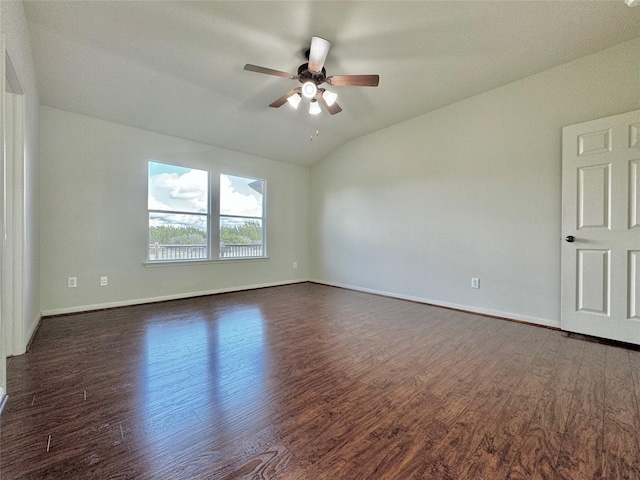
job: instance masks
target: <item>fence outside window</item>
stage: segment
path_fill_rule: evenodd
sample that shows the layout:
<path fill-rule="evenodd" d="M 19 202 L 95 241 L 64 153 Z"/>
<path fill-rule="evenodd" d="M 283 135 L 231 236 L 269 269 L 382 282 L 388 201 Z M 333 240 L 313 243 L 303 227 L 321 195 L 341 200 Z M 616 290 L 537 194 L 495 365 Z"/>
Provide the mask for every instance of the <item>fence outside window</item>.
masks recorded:
<path fill-rule="evenodd" d="M 189 260 L 206 259 L 208 258 L 206 245 L 202 244 L 192 245 L 164 245 L 157 242 L 149 245 L 148 257 L 149 261 L 178 260 Z M 255 244 L 220 244 L 220 258 L 235 258 L 258 257 L 263 256 L 262 244 L 259 243 Z"/>

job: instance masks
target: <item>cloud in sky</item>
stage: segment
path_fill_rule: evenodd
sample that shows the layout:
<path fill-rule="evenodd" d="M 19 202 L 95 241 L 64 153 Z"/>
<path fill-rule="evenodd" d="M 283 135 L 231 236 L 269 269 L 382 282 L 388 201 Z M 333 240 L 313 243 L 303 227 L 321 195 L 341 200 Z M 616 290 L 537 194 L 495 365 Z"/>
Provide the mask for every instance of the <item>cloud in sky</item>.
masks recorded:
<path fill-rule="evenodd" d="M 154 210 L 171 210 L 170 206 L 158 200 L 152 195 L 150 193 L 148 200 L 148 208 Z"/>
<path fill-rule="evenodd" d="M 181 212 L 180 214 L 170 213 L 150 213 L 150 225 L 155 226 L 163 225 L 190 226 L 206 229 L 206 217 L 201 215 L 189 215 L 189 213 L 207 214 L 209 208 L 208 204 L 209 176 L 206 171 L 181 167 L 153 162 L 149 162 L 149 178 L 148 209 L 153 210 L 161 210 L 167 212 Z M 247 217 L 263 217 L 262 193 L 253 189 L 250 185 L 256 181 L 254 179 L 227 175 L 220 175 L 220 213 L 224 215 Z M 225 218 L 223 224 L 244 223 L 239 219 Z"/>
<path fill-rule="evenodd" d="M 168 214 L 164 213 L 151 213 L 149 221 L 150 226 L 156 227 L 163 226 L 190 227 L 194 227 L 205 232 L 207 229 L 207 220 L 206 216 L 198 215 Z"/>
<path fill-rule="evenodd" d="M 221 175 L 220 182 L 220 190 L 221 214 L 230 215 L 236 215 L 254 217 L 262 217 L 262 195 L 252 190 L 248 187 L 248 183 L 253 182 L 253 179 L 248 179 L 226 175 Z"/>
<path fill-rule="evenodd" d="M 194 169 L 184 169 L 184 173 L 172 172 L 166 172 L 155 174 L 150 177 L 149 188 L 149 208 L 154 209 L 158 209 L 199 213 L 207 213 L 208 209 L 208 172 Z"/>

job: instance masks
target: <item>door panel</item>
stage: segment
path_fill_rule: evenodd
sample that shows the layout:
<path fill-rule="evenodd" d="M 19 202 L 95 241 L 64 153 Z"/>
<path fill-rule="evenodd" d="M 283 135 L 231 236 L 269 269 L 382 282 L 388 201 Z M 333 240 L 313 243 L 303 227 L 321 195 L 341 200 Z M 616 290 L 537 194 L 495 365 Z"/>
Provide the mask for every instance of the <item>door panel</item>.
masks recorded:
<path fill-rule="evenodd" d="M 629 147 L 636 147 L 640 146 L 640 124 L 633 124 L 631 125 L 630 126 L 630 142 Z"/>
<path fill-rule="evenodd" d="M 597 165 L 578 168 L 578 229 L 591 228 L 610 228 L 610 164 Z"/>
<path fill-rule="evenodd" d="M 640 110 L 566 127 L 563 131 L 562 222 L 563 238 L 574 237 L 574 242 L 564 241 L 562 248 L 562 275 L 561 328 L 565 330 L 632 343 L 640 345 Z"/>
<path fill-rule="evenodd" d="M 640 251 L 630 251 L 628 260 L 629 268 L 629 312 L 628 314 L 630 319 L 640 320 Z"/>
<path fill-rule="evenodd" d="M 582 156 L 601 153 L 606 153 L 611 151 L 611 129 L 601 130 L 603 131 L 585 133 L 578 135 L 578 156 Z"/>
<path fill-rule="evenodd" d="M 640 224 L 640 160 L 633 160 L 629 162 L 630 169 L 629 174 L 629 183 L 630 187 L 629 200 L 629 228 L 638 228 Z"/>
<path fill-rule="evenodd" d="M 609 282 L 610 274 L 610 251 L 606 250 L 595 250 L 579 249 L 577 252 L 578 256 L 577 261 L 577 311 L 588 312 L 596 314 L 609 315 L 609 308 L 610 286 Z"/>

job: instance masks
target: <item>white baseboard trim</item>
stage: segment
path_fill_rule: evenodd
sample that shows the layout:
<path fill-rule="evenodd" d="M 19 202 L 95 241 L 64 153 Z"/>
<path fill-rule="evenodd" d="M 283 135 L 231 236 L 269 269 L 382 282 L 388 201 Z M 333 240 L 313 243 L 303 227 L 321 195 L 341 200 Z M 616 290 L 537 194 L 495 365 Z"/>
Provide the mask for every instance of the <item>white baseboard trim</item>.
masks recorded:
<path fill-rule="evenodd" d="M 191 292 L 161 296 L 97 304 L 83 305 L 73 307 L 45 310 L 41 313 L 43 317 L 108 309 L 113 308 L 136 305 L 203 296 L 242 291 L 294 284 L 308 282 L 307 278 L 302 280 L 292 280 L 244 286 L 231 287 L 195 292 Z"/>
<path fill-rule="evenodd" d="M 407 295 L 344 284 L 315 279 L 310 279 L 309 282 L 330 286 L 388 297 L 411 301 L 424 304 L 464 311 L 466 312 L 495 317 L 554 328 L 560 328 L 560 322 L 542 318 L 527 316 L 509 312 L 472 306 L 440 301 L 426 298 Z"/>
<path fill-rule="evenodd" d="M 39 317 L 35 320 L 27 333 L 26 337 L 26 343 L 24 346 L 24 351 L 21 353 L 25 353 L 28 349 L 39 327 L 43 317 L 42 313 L 40 311 Z"/>
<path fill-rule="evenodd" d="M 301 279 L 244 286 L 223 288 L 197 292 L 192 292 L 106 303 L 85 305 L 58 309 L 43 310 L 40 317 L 30 330 L 28 338 L 32 339 L 43 317 L 98 310 L 158 302 L 241 291 L 309 282 L 388 297 L 411 301 L 424 304 L 506 319 L 554 328 L 560 328 L 560 322 L 543 318 L 527 316 L 510 312 L 506 312 L 498 310 L 447 302 L 426 298 L 367 288 L 316 279 Z"/>

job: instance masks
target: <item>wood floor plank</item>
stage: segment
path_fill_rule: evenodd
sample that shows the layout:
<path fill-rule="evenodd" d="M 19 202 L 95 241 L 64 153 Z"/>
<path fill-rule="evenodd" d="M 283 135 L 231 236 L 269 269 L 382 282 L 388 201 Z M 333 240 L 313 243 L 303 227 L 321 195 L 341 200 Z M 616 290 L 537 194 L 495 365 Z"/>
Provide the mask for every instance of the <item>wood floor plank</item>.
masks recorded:
<path fill-rule="evenodd" d="M 636 404 L 640 412 L 640 350 L 628 350 L 630 371 L 633 383 L 633 387 L 635 392 Z"/>
<path fill-rule="evenodd" d="M 468 380 L 456 382 L 456 387 L 448 390 L 446 396 L 438 389 L 434 395 L 432 388 L 438 382 L 417 383 L 421 388 L 418 393 L 409 394 L 425 405 L 430 405 L 427 409 L 416 408 L 405 410 L 396 406 L 388 408 L 382 403 L 379 411 L 370 416 L 368 422 L 357 421 L 358 427 L 346 432 L 341 442 L 330 451 L 331 464 L 337 456 L 346 467 L 335 476 L 339 478 L 348 478 L 363 473 L 365 478 L 388 477 L 409 478 L 416 475 L 428 478 L 457 478 L 458 461 L 467 451 L 469 439 L 476 438 L 469 434 L 474 429 L 483 429 L 482 419 L 491 412 L 494 406 L 489 399 L 494 398 L 498 403 L 503 395 L 502 382 L 494 380 L 511 367 L 509 360 L 514 360 L 514 356 L 523 352 L 507 342 L 502 357 L 496 353 L 495 345 L 503 344 L 504 338 L 493 338 L 494 343 L 483 339 L 482 348 L 495 353 L 486 358 L 487 363 L 474 369 L 463 369 L 468 374 L 461 378 Z M 396 451 L 405 451 L 403 461 L 396 465 L 384 452 L 374 456 L 381 439 Z M 416 440 L 411 445 L 420 446 L 419 450 L 411 447 L 407 440 L 412 438 Z M 510 381 L 510 374 L 499 377 L 505 381 Z M 388 414 L 400 410 L 400 415 Z M 481 420 L 474 424 L 472 417 Z M 321 470 L 329 468 L 323 464 Z M 383 460 L 377 463 L 379 455 Z"/>
<path fill-rule="evenodd" d="M 382 480 L 542 479 L 565 480 L 638 478 L 637 457 L 639 453 L 640 352 L 569 338 L 562 332 L 441 308 L 308 283 L 76 314 L 43 319 L 29 352 L 8 362 L 9 403 L 0 420 L 0 479 L 172 480 L 269 479 L 353 479 Z"/>
<path fill-rule="evenodd" d="M 510 342 L 502 348 L 507 352 L 511 355 L 496 365 L 493 377 L 481 378 L 479 382 L 473 382 L 471 390 L 460 390 L 462 395 L 452 396 L 446 399 L 445 409 L 434 416 L 435 420 L 447 425 L 447 431 L 427 457 L 431 460 L 424 463 L 417 472 L 428 477 L 462 478 L 468 466 L 468 459 L 486 437 L 490 426 L 509 398 L 538 352 L 542 349 L 550 332 L 532 331 L 523 343 Z M 425 428 L 430 428 L 428 421 Z"/>
<path fill-rule="evenodd" d="M 640 478 L 640 425 L 629 359 L 629 350 L 620 347 L 608 346 L 606 352 L 604 426 L 604 439 L 603 443 L 604 455 L 604 478 Z"/>
<path fill-rule="evenodd" d="M 593 342 L 586 342 L 584 348 L 580 368 L 578 374 L 569 416 L 562 440 L 562 444 L 557 461 L 557 478 L 564 479 L 582 478 L 595 480 L 604 478 L 603 462 L 604 444 L 603 428 L 605 399 L 605 358 L 606 346 L 602 344 Z"/>
<path fill-rule="evenodd" d="M 565 348 L 566 338 L 555 335 L 551 334 L 520 380 L 486 432 L 474 454 L 465 463 L 470 464 L 463 478 L 469 480 L 491 476 L 502 478 L 506 476 L 527 431 L 544 390 L 548 383 L 559 356 L 560 351 Z"/>
<path fill-rule="evenodd" d="M 472 345 L 476 340 L 480 330 L 470 329 L 465 334 L 458 337 L 452 350 L 437 351 L 432 355 L 426 355 L 418 368 L 406 363 L 397 364 L 390 360 L 380 368 L 368 371 L 358 379 L 361 386 L 357 389 L 340 397 L 340 403 L 346 402 L 350 407 L 349 411 L 344 413 L 344 418 L 332 410 L 328 410 L 328 415 L 315 417 L 308 426 L 313 429 L 326 429 L 329 435 L 323 436 L 298 434 L 285 440 L 295 450 L 302 449 L 309 458 L 314 459 L 328 456 L 330 458 L 339 450 L 345 450 L 355 442 L 351 439 L 361 436 L 367 437 L 378 428 L 378 422 L 390 412 L 398 412 L 408 402 L 418 397 L 415 387 L 417 377 L 421 382 L 439 375 L 446 379 L 453 371 L 464 369 L 469 359 L 458 356 L 454 363 L 450 360 L 446 363 L 456 365 L 451 370 L 431 368 L 432 363 L 450 355 L 462 345 Z M 353 412 L 357 412 L 357 421 L 349 420 L 349 416 L 353 417 Z M 314 438 L 310 443 L 307 438 Z M 394 419 L 399 414 L 393 414 Z M 409 392 L 403 394 L 398 391 Z"/>
<path fill-rule="evenodd" d="M 584 345 L 584 341 L 567 337 L 565 344 L 559 353 L 556 365 L 526 432 L 523 435 L 523 440 L 514 460 L 511 465 L 507 478 L 515 480 L 531 480 L 552 479 L 556 478 L 556 462 L 571 405 Z"/>

